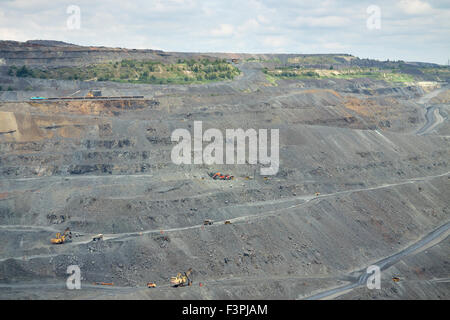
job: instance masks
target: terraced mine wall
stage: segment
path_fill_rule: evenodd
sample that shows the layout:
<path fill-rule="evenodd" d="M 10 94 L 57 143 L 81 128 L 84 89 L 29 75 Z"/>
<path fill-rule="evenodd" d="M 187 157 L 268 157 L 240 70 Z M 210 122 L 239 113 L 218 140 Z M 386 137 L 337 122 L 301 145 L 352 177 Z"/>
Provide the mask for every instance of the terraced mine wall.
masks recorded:
<path fill-rule="evenodd" d="M 104 83 L 104 90 L 121 95 L 145 95 L 143 100 L 82 101 L 1 101 L 0 106 L 0 298 L 112 298 L 165 299 L 305 298 L 357 281 L 362 270 L 373 263 L 402 251 L 449 221 L 449 141 L 446 121 L 424 135 L 415 134 L 427 123 L 425 107 L 431 99 L 420 101 L 427 93 L 417 86 L 395 87 L 367 79 L 347 80 L 278 81 L 276 86 L 270 84 L 254 63 L 240 65 L 244 75 L 234 81 L 192 86 L 154 86 Z M 193 121 L 203 121 L 203 129 L 216 128 L 223 132 L 228 128 L 280 129 L 280 169 L 275 176 L 260 176 L 255 165 L 175 165 L 169 156 L 175 143 L 169 138 L 175 129 L 182 128 L 193 131 Z M 344 293 L 340 298 L 374 297 L 379 298 L 449 298 L 448 285 L 434 280 L 448 278 L 448 239 L 444 232 L 431 249 L 407 256 L 383 273 L 383 290 L 375 294 L 363 287 Z M 65 290 L 67 265 L 80 265 L 83 278 L 83 290 Z M 170 288 L 169 277 L 193 267 L 194 286 L 185 288 Z M 73 231 L 74 241 L 59 246 L 50 244 L 50 239 L 68 227 Z M 207 173 L 217 171 L 234 175 L 234 181 L 212 180 Z M 402 280 L 395 288 L 389 278 L 396 271 L 402 272 Z M 434 98 L 446 110 L 445 89 Z M 109 290 L 91 284 L 100 281 L 115 283 Z M 41 83 L 42 90 L 48 93 L 55 89 L 50 81 Z M 99 233 L 104 234 L 104 241 L 93 242 L 91 237 Z M 72 90 L 78 82 L 59 82 Z M 150 281 L 157 283 L 157 288 L 148 289 L 145 284 Z M 215 222 L 211 225 L 203 225 L 208 218 Z"/>

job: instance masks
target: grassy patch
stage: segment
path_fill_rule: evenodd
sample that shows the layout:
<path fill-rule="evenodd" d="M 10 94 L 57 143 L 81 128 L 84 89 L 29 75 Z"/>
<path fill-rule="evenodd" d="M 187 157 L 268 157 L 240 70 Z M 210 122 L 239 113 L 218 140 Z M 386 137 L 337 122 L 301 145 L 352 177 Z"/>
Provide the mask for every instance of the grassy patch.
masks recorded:
<path fill-rule="evenodd" d="M 265 75 L 267 81 L 271 83 L 274 86 L 278 86 L 277 79 L 276 77 L 271 75 L 267 73 Z"/>
<path fill-rule="evenodd" d="M 278 58 L 277 57 L 272 59 L 268 59 L 256 58 L 252 57 L 244 60 L 246 62 L 251 62 L 268 63 L 281 63 L 281 60 Z"/>
<path fill-rule="evenodd" d="M 123 60 L 119 62 L 112 62 L 92 65 L 85 67 L 65 67 L 49 69 L 32 69 L 25 66 L 19 67 L 11 66 L 8 71 L 9 75 L 21 77 L 29 77 L 45 79 L 78 80 L 105 81 L 111 81 L 131 83 L 172 84 L 202 83 L 214 81 L 230 80 L 240 73 L 239 69 L 224 60 L 210 60 L 206 59 L 196 60 L 180 60 L 176 63 L 165 64 L 157 61 L 147 60 Z"/>
<path fill-rule="evenodd" d="M 315 64 L 313 65 L 320 64 L 335 64 L 340 63 L 332 56 L 328 56 L 318 55 L 316 56 L 299 56 L 291 58 L 288 59 L 288 63 L 308 65 L 310 65 Z"/>
<path fill-rule="evenodd" d="M 328 70 L 306 69 L 302 69 L 286 67 L 287 68 L 279 68 L 272 70 L 265 69 L 264 72 L 267 76 L 285 79 L 347 79 L 349 80 L 359 78 L 369 78 L 377 80 L 383 80 L 389 82 L 401 83 L 412 82 L 415 80 L 412 75 L 395 72 L 391 70 L 365 69 L 358 68 L 342 70 Z"/>
<path fill-rule="evenodd" d="M 450 79 L 450 67 L 448 66 L 440 66 L 442 67 L 426 68 L 421 69 L 421 70 L 425 75 L 437 78 L 437 80 L 441 80 Z"/>

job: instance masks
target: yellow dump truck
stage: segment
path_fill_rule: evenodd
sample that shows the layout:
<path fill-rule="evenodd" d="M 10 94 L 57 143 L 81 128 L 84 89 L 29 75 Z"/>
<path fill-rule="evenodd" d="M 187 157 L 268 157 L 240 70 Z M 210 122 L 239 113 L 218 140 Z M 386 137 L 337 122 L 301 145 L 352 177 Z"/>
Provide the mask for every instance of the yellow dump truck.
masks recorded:
<path fill-rule="evenodd" d="M 100 97 L 102 96 L 101 90 L 90 90 L 87 94 L 86 96 L 87 98 Z"/>
<path fill-rule="evenodd" d="M 92 237 L 92 241 L 98 241 L 103 240 L 103 234 L 98 234 Z"/>

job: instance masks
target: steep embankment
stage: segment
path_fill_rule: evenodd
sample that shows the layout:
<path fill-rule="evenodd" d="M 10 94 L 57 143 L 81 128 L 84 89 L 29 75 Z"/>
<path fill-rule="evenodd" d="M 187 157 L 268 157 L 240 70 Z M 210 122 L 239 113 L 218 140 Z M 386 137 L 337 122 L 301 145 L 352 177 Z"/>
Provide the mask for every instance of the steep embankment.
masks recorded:
<path fill-rule="evenodd" d="M 52 297 L 58 295 L 74 298 L 77 294 L 55 289 L 51 294 L 43 286 L 29 287 L 24 283 L 64 281 L 67 264 L 80 264 L 86 284 L 95 281 L 114 282 L 118 287 L 109 291 L 86 287 L 77 297 L 102 297 L 106 294 L 142 298 L 288 298 L 306 297 L 325 289 L 345 283 L 348 274 L 405 248 L 448 220 L 448 138 L 433 135 L 419 136 L 393 132 L 423 125 L 405 122 L 408 108 L 420 118 L 414 103 L 406 98 L 378 97 L 378 101 L 398 101 L 388 110 L 369 103 L 366 107 L 358 103 L 372 98 L 324 89 L 293 88 L 288 83 L 262 89 L 255 93 L 238 91 L 236 84 L 193 87 L 183 93 L 169 89 L 154 95 L 152 100 L 93 102 L 3 103 L 0 108 L 5 120 L 1 123 L 0 192 L 0 234 L 3 245 L 0 260 L 0 278 L 11 291 L 3 296 Z M 214 127 L 224 132 L 228 128 L 280 128 L 280 172 L 272 177 L 253 176 L 255 168 L 249 165 L 231 166 L 175 166 L 170 159 L 170 133 L 177 128 L 192 130 L 193 120 L 203 121 L 203 129 Z M 204 286 L 177 290 L 167 286 L 167 278 L 190 267 L 194 268 L 195 283 L 202 282 Z M 61 246 L 51 246 L 48 241 L 54 233 L 67 227 L 80 235 L 71 243 Z M 218 170 L 236 175 L 235 181 L 213 181 L 206 172 Z M 392 121 L 390 128 L 369 130 L 380 119 Z M 151 292 L 140 289 L 148 281 L 156 281 L 160 287 Z M 105 241 L 91 244 L 90 235 L 105 233 Z M 211 226 L 202 226 L 204 218 L 217 221 Z M 421 297 L 426 297 L 428 288 L 424 288 Z"/>

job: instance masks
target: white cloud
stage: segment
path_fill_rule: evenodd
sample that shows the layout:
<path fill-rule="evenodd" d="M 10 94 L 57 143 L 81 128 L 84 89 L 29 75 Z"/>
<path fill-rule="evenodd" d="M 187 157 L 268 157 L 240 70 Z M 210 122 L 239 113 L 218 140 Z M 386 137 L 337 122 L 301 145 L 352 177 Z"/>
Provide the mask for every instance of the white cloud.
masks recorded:
<path fill-rule="evenodd" d="M 101 1 L 83 0 L 61 0 L 57 1 L 39 0 L 0 0 L 0 39 L 7 39 L 24 41 L 30 39 L 54 39 L 78 44 L 135 48 L 160 48 L 167 51 L 224 52 L 286 52 L 297 53 L 346 52 L 360 56 L 446 63 L 450 49 L 448 38 L 450 23 L 450 12 L 447 0 L 381 0 L 365 2 L 345 0 L 227 0 L 136 0 L 132 1 L 116 0 Z M 382 28 L 376 32 L 369 32 L 366 27 L 368 3 L 374 3 L 382 9 Z M 66 23 L 67 18 L 66 9 L 71 3 L 81 7 L 81 30 L 67 30 Z"/>
<path fill-rule="evenodd" d="M 322 47 L 326 49 L 341 50 L 349 48 L 347 46 L 342 44 L 338 42 L 324 42 L 323 44 L 322 42 Z"/>
<path fill-rule="evenodd" d="M 243 24 L 237 28 L 240 33 L 254 30 L 258 29 L 258 28 L 260 25 L 257 20 L 253 19 L 249 19 Z"/>
<path fill-rule="evenodd" d="M 0 26 L 0 39 L 5 40 L 25 41 L 29 39 L 28 38 L 27 35 L 26 35 L 21 32 L 14 29 L 2 28 Z"/>
<path fill-rule="evenodd" d="M 416 15 L 417 14 L 426 14 L 431 12 L 432 8 L 430 4 L 424 1 L 418 0 L 402 0 L 398 2 L 398 6 L 404 13 Z"/>
<path fill-rule="evenodd" d="M 339 27 L 349 25 L 350 21 L 351 20 L 345 17 L 335 16 L 312 17 L 304 17 L 302 16 L 297 18 L 296 19 L 293 24 L 295 26 L 319 27 Z"/>
<path fill-rule="evenodd" d="M 257 19 L 260 23 L 268 23 L 271 21 L 268 18 L 263 15 L 259 15 L 258 14 Z"/>
<path fill-rule="evenodd" d="M 219 27 L 212 30 L 210 31 L 211 35 L 216 36 L 228 36 L 232 35 L 234 31 L 234 27 L 232 25 L 228 24 L 220 24 L 220 26 Z"/>
<path fill-rule="evenodd" d="M 214 10 L 206 6 L 203 6 L 202 8 L 202 12 L 203 12 L 205 16 L 209 17 L 213 15 L 214 14 Z"/>
<path fill-rule="evenodd" d="M 264 45 L 274 48 L 279 48 L 287 44 L 288 42 L 287 38 L 284 36 L 267 36 L 269 37 L 264 37 L 263 41 Z"/>

